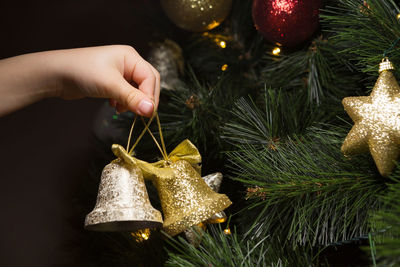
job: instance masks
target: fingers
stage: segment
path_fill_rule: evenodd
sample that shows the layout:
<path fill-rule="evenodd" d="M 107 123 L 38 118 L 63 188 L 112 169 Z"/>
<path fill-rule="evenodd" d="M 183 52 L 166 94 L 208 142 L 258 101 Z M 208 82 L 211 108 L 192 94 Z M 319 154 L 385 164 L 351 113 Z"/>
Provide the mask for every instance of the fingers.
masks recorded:
<path fill-rule="evenodd" d="M 152 100 L 154 101 L 156 107 L 158 106 L 160 89 L 160 76 L 157 70 L 149 63 L 142 58 L 133 48 L 129 48 L 128 52 L 125 56 L 124 76 L 129 82 L 134 81 L 138 85 L 138 89 L 148 96 Z"/>
<path fill-rule="evenodd" d="M 159 103 L 160 85 L 160 76 L 158 72 L 151 64 L 146 61 L 131 47 L 126 46 L 124 48 L 124 64 L 122 76 L 116 77 L 110 87 L 114 87 L 110 92 L 111 96 L 110 105 L 116 107 L 117 111 L 121 113 L 128 110 L 132 111 L 140 115 L 150 117 L 156 109 Z M 138 85 L 138 88 L 133 87 L 130 83 L 133 82 Z M 114 83 L 118 80 L 117 84 Z M 116 85 L 119 88 L 115 88 Z"/>
<path fill-rule="evenodd" d="M 122 76 L 119 76 L 119 80 L 117 84 L 113 86 L 118 90 L 112 90 L 112 94 L 111 97 L 116 100 L 116 107 L 117 111 L 121 113 L 129 110 L 139 115 L 149 117 L 153 114 L 154 108 L 153 100 L 149 98 L 145 93 L 129 84 Z"/>
<path fill-rule="evenodd" d="M 155 109 L 157 109 L 159 103 L 160 87 L 160 75 L 158 71 L 149 63 L 148 63 L 152 70 L 156 78 L 156 82 L 155 86 L 154 95 Z"/>
<path fill-rule="evenodd" d="M 153 108 L 157 109 L 159 103 L 160 85 L 160 76 L 157 70 L 152 66 L 148 63 L 149 66 L 156 79 L 155 80 L 155 86 L 154 91 L 153 98 L 149 99 L 156 105 Z M 114 99 L 109 99 L 109 103 L 111 107 L 115 107 L 117 111 L 117 112 L 121 113 L 126 111 L 129 109 L 126 103 L 124 104 L 120 104 Z M 137 90 L 136 88 L 132 87 L 133 89 Z M 124 103 L 123 101 L 120 103 Z"/>

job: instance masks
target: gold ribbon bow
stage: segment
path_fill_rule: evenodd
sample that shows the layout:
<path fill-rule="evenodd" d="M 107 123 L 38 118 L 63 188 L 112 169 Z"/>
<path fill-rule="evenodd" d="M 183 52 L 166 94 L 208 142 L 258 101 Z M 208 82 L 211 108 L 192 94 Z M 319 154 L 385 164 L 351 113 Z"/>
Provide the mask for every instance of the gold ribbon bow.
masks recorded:
<path fill-rule="evenodd" d="M 129 151 L 129 145 L 133 129 L 136 122 L 137 117 L 136 115 L 131 128 L 128 140 L 127 149 L 125 150 L 119 145 L 113 145 L 118 147 L 118 157 L 124 156 L 125 161 L 131 162 L 131 164 L 133 160 L 142 170 L 145 179 L 152 179 L 153 176 L 158 174 L 167 175 L 171 171 L 167 166 L 171 164 L 180 160 L 186 160 L 201 176 L 201 156 L 196 146 L 187 139 L 183 141 L 168 155 L 167 154 L 163 138 L 160 121 L 156 111 L 147 123 L 144 122 L 143 118 L 141 118 L 145 126 L 144 130 L 142 132 L 139 136 L 135 143 Z M 135 147 L 143 136 L 146 131 L 150 134 L 162 154 L 164 159 L 154 163 L 149 163 L 138 159 L 131 156 Z M 159 130 L 160 137 L 161 141 L 161 147 L 158 143 L 156 139 L 150 130 L 149 126 L 154 118 L 156 118 Z M 125 151 L 123 154 L 122 151 Z M 127 154 L 129 155 L 127 158 Z"/>
<path fill-rule="evenodd" d="M 186 139 L 179 144 L 168 156 L 168 157 L 171 162 L 175 162 L 179 160 L 184 160 L 188 161 L 191 165 L 197 165 L 201 164 L 201 156 L 197 148 L 196 147 L 190 140 Z"/>
<path fill-rule="evenodd" d="M 179 144 L 168 156 L 168 160 L 161 160 L 154 163 L 150 163 L 134 158 L 137 164 L 142 170 L 144 178 L 152 180 L 154 176 L 158 176 L 173 175 L 172 170 L 168 168 L 169 164 L 180 160 L 184 160 L 190 163 L 195 170 L 201 175 L 201 156 L 198 150 L 194 144 L 190 142 L 190 140 L 186 139 Z"/>
<path fill-rule="evenodd" d="M 139 136 L 132 148 L 127 152 L 129 148 L 129 143 L 132 131 L 136 118 L 132 124 L 131 131 L 126 150 L 118 145 L 113 145 L 113 151 L 115 155 L 132 165 L 139 167 L 141 170 L 144 178 L 152 181 L 158 192 L 164 215 L 164 220 L 163 227 L 166 233 L 172 236 L 178 234 L 186 229 L 190 226 L 198 224 L 208 219 L 218 212 L 222 211 L 232 203 L 226 195 L 217 193 L 212 190 L 201 177 L 201 156 L 197 148 L 187 139 L 182 142 L 168 155 L 167 154 L 162 134 L 160 122 L 156 113 L 147 124 L 143 121 L 146 127 Z M 149 163 L 138 159 L 131 156 L 134 149 L 146 130 L 149 133 L 155 142 L 164 159 L 154 163 Z M 154 117 L 157 119 L 161 143 L 160 145 L 148 127 Z"/>

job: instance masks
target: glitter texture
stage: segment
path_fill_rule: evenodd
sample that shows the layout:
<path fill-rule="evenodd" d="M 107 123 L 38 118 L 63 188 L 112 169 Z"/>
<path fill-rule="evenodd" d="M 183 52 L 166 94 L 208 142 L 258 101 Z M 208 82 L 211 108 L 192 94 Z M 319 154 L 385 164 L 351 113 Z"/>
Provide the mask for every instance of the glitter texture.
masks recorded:
<path fill-rule="evenodd" d="M 196 247 L 201 243 L 202 235 L 202 231 L 198 231 L 202 229 L 206 230 L 205 229 L 207 223 L 221 223 L 225 221 L 226 221 L 226 215 L 224 211 L 220 211 L 212 216 L 212 217 L 208 219 L 203 223 L 201 223 L 196 226 L 192 226 L 192 227 L 184 231 L 185 233 L 186 238 L 190 243 Z M 222 182 L 223 177 L 222 173 L 217 172 L 203 177 L 202 178 L 206 183 L 213 191 L 218 192 L 221 184 Z"/>
<path fill-rule="evenodd" d="M 169 156 L 170 161 L 162 161 L 151 164 L 137 159 L 135 159 L 138 165 L 141 169 L 145 178 L 151 180 L 157 189 L 161 203 L 164 217 L 164 221 L 163 228 L 165 232 L 172 236 L 179 234 L 191 226 L 196 225 L 206 220 L 215 214 L 223 210 L 232 204 L 228 197 L 224 194 L 218 194 L 211 189 L 201 177 L 199 168 L 195 168 L 197 164 L 201 162 L 201 157 L 196 148 L 189 140 L 185 140 L 173 150 Z"/>
<path fill-rule="evenodd" d="M 346 156 L 362 153 L 370 152 L 381 175 L 388 176 L 396 165 L 395 161 L 398 157 L 400 152 L 400 88 L 392 72 L 388 68 L 384 68 L 377 81 L 370 96 L 354 97 L 348 97 L 343 99 L 344 108 L 355 123 L 345 140 L 341 149 Z"/>
<path fill-rule="evenodd" d="M 252 14 L 256 29 L 263 35 L 265 39 L 272 43 L 290 47 L 296 46 L 308 40 L 319 27 L 319 9 L 322 7 L 321 0 L 253 0 Z"/>
<path fill-rule="evenodd" d="M 232 0 L 161 0 L 161 4 L 165 12 L 171 21 L 175 23 L 179 27 L 186 30 L 197 32 L 210 30 L 216 27 L 226 18 L 230 11 L 232 3 Z"/>
<path fill-rule="evenodd" d="M 119 158 L 106 166 L 103 170 L 99 187 L 96 205 L 93 211 L 86 216 L 85 224 L 85 228 L 89 230 L 102 231 L 135 231 L 140 229 L 161 227 L 163 223 L 161 213 L 157 210 L 153 208 L 149 200 L 142 173 L 138 167 L 132 164 L 134 161 L 120 145 L 113 145 L 113 151 Z"/>
<path fill-rule="evenodd" d="M 215 193 L 204 181 L 191 165 L 187 161 L 181 160 L 171 164 L 170 168 L 173 169 L 174 177 L 160 177 L 156 183 L 160 197 L 165 218 L 163 227 L 166 232 L 171 235 L 175 235 L 183 231 L 188 227 L 199 223 L 209 218 L 214 214 L 227 208 L 232 203 L 226 195 Z"/>

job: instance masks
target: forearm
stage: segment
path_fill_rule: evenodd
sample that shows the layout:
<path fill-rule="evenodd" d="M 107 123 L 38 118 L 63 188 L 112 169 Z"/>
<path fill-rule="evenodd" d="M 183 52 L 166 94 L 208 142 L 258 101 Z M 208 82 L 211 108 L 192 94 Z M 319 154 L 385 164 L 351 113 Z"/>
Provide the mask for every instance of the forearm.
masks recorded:
<path fill-rule="evenodd" d="M 18 56 L 6 59 L 0 61 L 0 116 L 10 113 L 18 109 L 33 103 L 47 97 L 57 96 L 61 86 L 59 77 L 52 52 L 40 52 Z"/>
<path fill-rule="evenodd" d="M 150 117 L 158 103 L 160 87 L 160 74 L 131 47 L 122 45 L 105 46 L 52 51 L 28 54 L 7 59 L 0 60 L 0 116 L 4 115 L 44 98 L 56 96 L 65 99 L 76 99 L 86 97 L 110 98 L 120 113 L 129 110 L 140 115 Z M 134 88 L 133 84 L 139 86 Z"/>

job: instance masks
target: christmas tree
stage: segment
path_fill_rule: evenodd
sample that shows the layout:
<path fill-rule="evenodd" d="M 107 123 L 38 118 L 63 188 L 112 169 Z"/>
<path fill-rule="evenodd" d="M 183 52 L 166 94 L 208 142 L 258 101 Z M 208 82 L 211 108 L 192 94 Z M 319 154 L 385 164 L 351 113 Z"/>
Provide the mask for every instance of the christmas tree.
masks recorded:
<path fill-rule="evenodd" d="M 202 157 L 202 175 L 220 172 L 225 176 L 219 192 L 227 194 L 233 203 L 225 212 L 228 219 L 220 224 L 206 224 L 206 232 L 193 232 L 201 243 L 196 246 L 182 234 L 171 238 L 158 230 L 144 233 L 88 233 L 86 251 L 88 265 L 99 266 L 384 266 L 397 266 L 400 262 L 400 202 L 400 168 L 396 169 L 400 132 L 395 105 L 392 111 L 381 99 L 375 108 L 363 108 L 373 100 L 361 97 L 382 95 L 378 89 L 383 87 L 394 91 L 387 97 L 395 102 L 398 95 L 395 79 L 400 73 L 390 67 L 383 72 L 395 75 L 387 83 L 378 71 L 382 59 L 388 58 L 394 66 L 400 67 L 400 9 L 393 0 L 341 0 L 319 1 L 262 0 L 200 1 L 192 3 L 195 14 L 188 14 L 185 6 L 189 1 L 161 1 L 167 17 L 152 20 L 159 23 L 159 42 L 154 44 L 149 60 L 161 72 L 162 88 L 159 115 L 167 151 L 172 151 L 182 140 L 189 139 L 198 148 Z M 128 113 L 115 116 L 113 122 L 124 130 L 124 140 L 99 140 L 107 156 L 100 161 L 100 165 L 113 159 L 110 149 L 112 142 L 125 143 L 134 115 Z M 135 156 L 152 162 L 157 160 L 157 150 L 151 137 L 147 135 L 135 149 Z M 93 206 L 102 165 L 96 170 L 85 194 L 89 200 L 82 212 L 86 214 Z M 153 207 L 161 210 L 156 189 L 150 184 L 146 184 Z M 175 40 L 176 25 L 183 28 L 179 40 Z M 153 132 L 158 139 L 158 129 L 154 125 Z M 200 10 L 203 4 L 213 8 Z M 133 140 L 142 131 L 135 130 Z M 392 112 L 396 115 L 393 119 L 386 112 Z M 358 104 L 361 98 L 366 104 Z"/>

